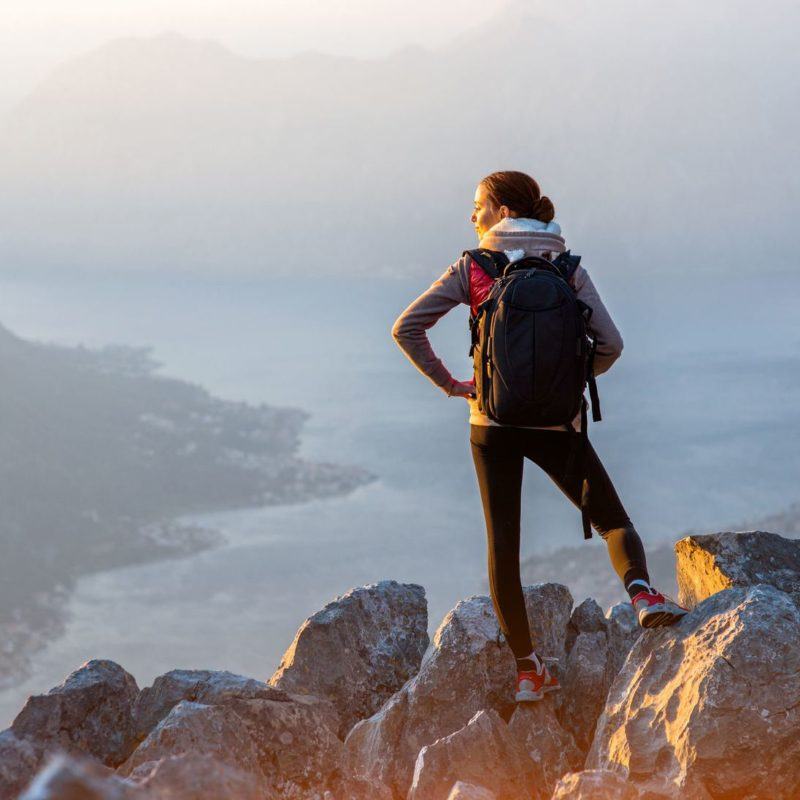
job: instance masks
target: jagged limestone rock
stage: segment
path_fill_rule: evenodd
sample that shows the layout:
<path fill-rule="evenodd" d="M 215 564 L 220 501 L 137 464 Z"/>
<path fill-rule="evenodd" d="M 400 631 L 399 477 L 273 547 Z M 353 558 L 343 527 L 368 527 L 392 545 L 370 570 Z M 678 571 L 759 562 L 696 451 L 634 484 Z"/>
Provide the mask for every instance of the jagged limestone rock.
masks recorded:
<path fill-rule="evenodd" d="M 576 746 L 572 736 L 563 729 L 556 715 L 550 696 L 546 696 L 542 701 L 517 704 L 508 724 L 508 728 L 514 738 L 523 748 L 534 764 L 534 781 L 543 797 L 548 797 L 556 781 L 565 773 L 581 767 L 585 756 Z"/>
<path fill-rule="evenodd" d="M 727 588 L 748 586 L 761 583 L 771 585 L 791 595 L 796 603 L 800 604 L 800 541 L 787 539 L 774 533 L 755 531 L 742 532 L 728 532 L 684 537 L 675 544 L 680 602 L 690 608 L 715 593 Z"/>
<path fill-rule="evenodd" d="M 551 800 L 640 800 L 641 796 L 637 788 L 618 774 L 607 770 L 586 770 L 581 772 L 575 772 L 564 776 L 557 784 L 553 794 Z"/>
<path fill-rule="evenodd" d="M 335 599 L 304 622 L 269 681 L 270 685 L 295 693 L 307 692 L 330 700 L 341 716 L 340 735 L 343 739 L 355 722 L 370 716 L 418 670 L 423 655 L 429 644 L 427 606 L 424 588 L 416 584 L 403 584 L 390 579 L 378 583 L 356 588 Z"/>
<path fill-rule="evenodd" d="M 218 705 L 235 698 L 246 699 L 260 698 L 281 701 L 290 701 L 289 695 L 258 680 L 224 671 L 192 670 L 173 670 L 155 679 L 152 686 L 141 690 L 134 704 L 133 713 L 137 736 L 141 741 L 166 716 L 173 707 L 183 700 L 209 705 Z"/>
<path fill-rule="evenodd" d="M 541 798 L 535 784 L 536 772 L 533 762 L 500 716 L 493 709 L 479 711 L 462 729 L 421 748 L 417 758 L 408 800 L 447 800 L 455 781 L 464 780 L 480 785 L 503 798 Z"/>
<path fill-rule="evenodd" d="M 116 663 L 106 660 L 91 660 L 70 674 L 63 683 L 44 694 L 30 697 L 10 728 L 16 737 L 32 740 L 46 751 L 62 749 L 68 752 L 86 752 L 109 766 L 116 766 L 124 761 L 136 745 L 132 709 L 138 690 L 135 679 Z"/>
<path fill-rule="evenodd" d="M 240 728 L 251 740 L 256 750 L 259 761 L 273 791 L 300 792 L 300 787 L 310 787 L 315 791 L 324 791 L 336 779 L 342 747 L 338 734 L 339 716 L 331 702 L 308 694 L 293 694 L 260 681 L 226 672 L 175 670 L 157 678 L 151 687 L 142 691 L 133 709 L 138 731 L 147 731 L 181 701 L 197 702 L 205 706 L 225 708 L 238 715 Z"/>
<path fill-rule="evenodd" d="M 516 674 L 514 658 L 507 644 L 502 641 L 491 600 L 484 596 L 475 596 L 461 601 L 446 615 L 435 634 L 431 647 L 424 657 L 418 673 L 398 691 L 372 716 L 356 724 L 345 739 L 344 773 L 390 786 L 397 796 L 403 797 L 410 786 L 415 762 L 421 748 L 465 726 L 479 710 L 508 710 L 512 706 Z M 534 644 L 542 655 L 564 658 L 564 644 L 572 603 L 568 588 L 558 584 L 542 584 L 524 588 Z"/>
<path fill-rule="evenodd" d="M 11 730 L 7 730 L 0 733 L 0 800 L 13 800 L 28 783 L 38 768 L 42 757 L 42 749 L 30 741 L 17 738 Z"/>
<path fill-rule="evenodd" d="M 24 793 L 20 796 L 19 800 L 167 800 L 167 798 L 155 797 L 115 775 L 111 770 L 95 762 L 62 754 L 58 754 L 51 757 Z"/>
<path fill-rule="evenodd" d="M 609 656 L 609 663 L 611 671 L 614 676 L 618 673 L 633 646 L 643 631 L 637 620 L 636 614 L 630 602 L 623 602 L 610 607 L 606 616 L 607 624 Z"/>
<path fill-rule="evenodd" d="M 131 779 L 137 781 L 142 790 L 157 800 L 222 800 L 228 798 L 232 800 L 277 800 L 278 796 L 269 789 L 262 776 L 246 772 L 212 758 L 195 754 L 185 754 L 178 756 L 168 756 L 157 761 L 140 764 L 131 774 Z"/>
<path fill-rule="evenodd" d="M 611 688 L 586 766 L 624 771 L 634 783 L 661 793 L 667 785 L 672 792 L 686 798 L 747 797 L 787 800 L 800 796 L 800 646 L 800 612 L 788 595 L 768 585 L 731 589 L 712 595 L 674 626 L 650 631 L 640 637 Z"/>
<path fill-rule="evenodd" d="M 158 761 L 163 758 L 187 754 L 214 759 L 250 773 L 261 774 L 261 767 L 255 745 L 248 735 L 244 723 L 236 713 L 226 706 L 213 706 L 181 700 L 150 733 L 120 769 L 120 774 L 127 776 L 142 764 Z"/>
<path fill-rule="evenodd" d="M 496 795 L 483 787 L 474 784 L 458 781 L 453 786 L 450 794 L 448 795 L 447 800 L 497 800 Z"/>

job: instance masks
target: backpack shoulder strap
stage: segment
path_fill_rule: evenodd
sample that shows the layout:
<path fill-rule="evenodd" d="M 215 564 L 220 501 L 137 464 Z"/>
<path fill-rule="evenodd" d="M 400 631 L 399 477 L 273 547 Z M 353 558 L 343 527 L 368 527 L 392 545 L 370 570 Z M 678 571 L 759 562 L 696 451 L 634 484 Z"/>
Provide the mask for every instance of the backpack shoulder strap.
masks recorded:
<path fill-rule="evenodd" d="M 464 251 L 463 255 L 469 255 L 491 278 L 496 279 L 501 275 L 504 268 L 509 262 L 508 257 L 501 251 L 495 251 L 483 248 Z"/>
<path fill-rule="evenodd" d="M 580 263 L 581 259 L 581 255 L 572 255 L 570 249 L 558 255 L 552 262 L 564 279 L 571 285 L 574 275 Z"/>

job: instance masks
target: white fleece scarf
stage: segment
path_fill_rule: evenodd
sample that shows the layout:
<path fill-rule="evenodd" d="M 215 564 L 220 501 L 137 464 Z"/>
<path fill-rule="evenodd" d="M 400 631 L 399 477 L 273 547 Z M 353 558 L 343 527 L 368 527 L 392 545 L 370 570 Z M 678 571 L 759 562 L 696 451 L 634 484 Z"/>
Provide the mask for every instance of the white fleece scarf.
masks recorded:
<path fill-rule="evenodd" d="M 543 232 L 561 235 L 561 228 L 559 224 L 554 221 L 546 223 L 536 219 L 528 218 L 521 218 L 505 217 L 489 229 L 485 235 L 491 233 L 514 232 Z M 523 257 L 526 252 L 522 249 L 504 250 L 504 252 L 511 262 Z"/>

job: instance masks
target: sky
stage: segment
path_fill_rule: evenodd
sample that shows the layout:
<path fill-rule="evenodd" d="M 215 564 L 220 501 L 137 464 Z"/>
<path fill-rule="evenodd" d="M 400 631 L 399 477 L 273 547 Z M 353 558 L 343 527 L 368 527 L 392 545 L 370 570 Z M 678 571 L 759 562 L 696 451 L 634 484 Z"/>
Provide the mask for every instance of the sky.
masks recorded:
<path fill-rule="evenodd" d="M 372 58 L 411 44 L 433 46 L 446 41 L 489 18 L 505 5 L 505 0 L 437 0 L 436 4 L 420 0 L 338 0 L 118 0 L 0 0 L 0 107 L 6 107 L 21 99 L 58 64 L 119 36 L 152 36 L 171 30 L 193 38 L 206 38 L 221 42 L 236 53 L 254 57 L 280 56 L 310 50 Z"/>

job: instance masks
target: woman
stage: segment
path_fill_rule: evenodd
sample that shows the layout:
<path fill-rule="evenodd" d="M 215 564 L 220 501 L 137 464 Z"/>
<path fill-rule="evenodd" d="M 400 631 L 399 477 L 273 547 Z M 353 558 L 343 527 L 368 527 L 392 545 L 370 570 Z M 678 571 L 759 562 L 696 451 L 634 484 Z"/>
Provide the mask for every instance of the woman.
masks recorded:
<path fill-rule="evenodd" d="M 524 458 L 528 458 L 542 468 L 576 506 L 580 504 L 583 476 L 567 469 L 572 438 L 567 425 L 545 428 L 502 425 L 482 414 L 476 399 L 474 381 L 458 382 L 435 354 L 425 333 L 439 318 L 461 302 L 471 307 L 473 313 L 488 294 L 494 281 L 465 253 L 425 292 L 404 310 L 391 329 L 395 340 L 416 367 L 449 396 L 466 398 L 470 408 L 470 442 L 486 522 L 490 592 L 500 627 L 517 660 L 516 701 L 541 700 L 543 693 L 560 687 L 532 646 L 519 570 L 521 491 Z M 502 171 L 486 176 L 476 188 L 472 218 L 481 248 L 504 252 L 511 261 L 533 254 L 551 260 L 567 249 L 550 200 L 542 195 L 535 179 L 519 171 Z M 641 626 L 650 627 L 675 623 L 686 611 L 650 586 L 643 545 L 594 449 L 588 444 L 586 470 L 591 490 L 587 509 L 592 524 L 608 545 L 610 560 L 629 595 Z M 570 280 L 578 298 L 593 309 L 588 327 L 597 340 L 594 375 L 607 371 L 622 352 L 622 339 L 585 269 L 579 266 Z M 574 430 L 580 430 L 580 414 L 572 423 Z"/>

